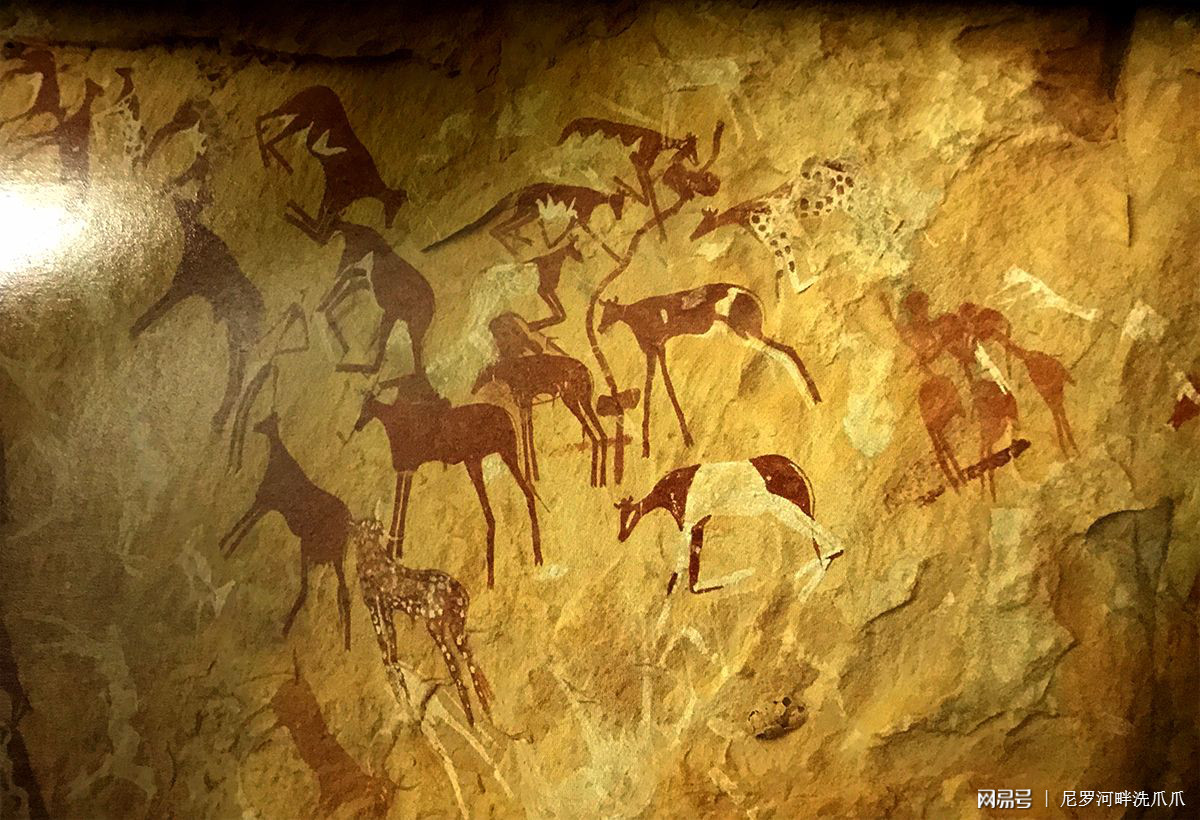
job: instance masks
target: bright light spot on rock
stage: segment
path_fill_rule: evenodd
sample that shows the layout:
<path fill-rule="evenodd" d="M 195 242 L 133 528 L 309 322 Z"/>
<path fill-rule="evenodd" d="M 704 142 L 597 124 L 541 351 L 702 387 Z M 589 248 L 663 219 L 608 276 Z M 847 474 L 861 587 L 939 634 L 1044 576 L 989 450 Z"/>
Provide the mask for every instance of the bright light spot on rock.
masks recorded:
<path fill-rule="evenodd" d="M 0 277 L 7 285 L 24 273 L 43 269 L 55 258 L 68 251 L 81 240 L 87 227 L 87 221 L 77 204 L 78 194 L 73 189 L 59 185 L 20 185 L 0 188 Z"/>

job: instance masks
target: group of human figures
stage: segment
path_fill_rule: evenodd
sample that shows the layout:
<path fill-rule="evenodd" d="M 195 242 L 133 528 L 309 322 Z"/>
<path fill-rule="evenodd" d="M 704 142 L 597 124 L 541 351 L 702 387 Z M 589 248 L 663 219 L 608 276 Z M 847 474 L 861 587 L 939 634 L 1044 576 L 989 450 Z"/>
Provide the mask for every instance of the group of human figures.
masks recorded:
<path fill-rule="evenodd" d="M 1021 346 L 1013 337 L 1012 323 L 996 309 L 963 302 L 956 311 L 931 316 L 929 296 L 916 288 L 902 298 L 900 316 L 896 316 L 885 298 L 882 305 L 904 343 L 912 352 L 922 380 L 917 392 L 918 408 L 931 441 L 936 461 L 951 488 L 958 489 L 970 476 L 978 476 L 982 486 L 986 485 L 994 501 L 996 497 L 995 469 L 1021 453 L 1029 445 L 1013 437 L 1020 417 L 1010 377 L 1000 369 L 991 353 L 1002 352 L 1007 365 L 1014 359 L 1022 363 L 1029 381 L 1051 413 L 1058 444 L 1063 454 L 1079 453 L 1065 409 L 1064 387 L 1073 381 L 1067 368 L 1051 355 Z M 967 417 L 958 387 L 948 372 L 960 372 L 970 398 L 970 408 L 979 431 L 979 459 L 966 470 L 960 465 L 951 441 L 951 423 Z M 996 448 L 1006 435 L 1010 438 L 1007 447 Z"/>

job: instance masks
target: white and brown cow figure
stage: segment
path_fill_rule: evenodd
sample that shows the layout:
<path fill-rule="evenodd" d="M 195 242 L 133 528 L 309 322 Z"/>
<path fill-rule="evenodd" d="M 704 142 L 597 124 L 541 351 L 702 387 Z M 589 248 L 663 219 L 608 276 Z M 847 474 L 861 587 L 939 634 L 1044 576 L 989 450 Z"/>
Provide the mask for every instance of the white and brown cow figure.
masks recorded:
<path fill-rule="evenodd" d="M 671 471 L 662 477 L 639 502 L 627 496 L 615 505 L 620 512 L 619 541 L 624 542 L 645 514 L 661 508 L 670 513 L 686 539 L 685 548 L 667 585 L 667 595 L 672 592 L 686 558 L 690 591 L 697 594 L 721 589 L 721 585 L 697 588 L 700 556 L 705 526 L 713 516 L 749 517 L 770 514 L 787 527 L 810 537 L 821 568 L 825 570 L 843 551 L 836 538 L 815 522 L 813 488 L 807 476 L 798 465 L 782 455 L 762 455 L 747 460 L 688 466 Z"/>

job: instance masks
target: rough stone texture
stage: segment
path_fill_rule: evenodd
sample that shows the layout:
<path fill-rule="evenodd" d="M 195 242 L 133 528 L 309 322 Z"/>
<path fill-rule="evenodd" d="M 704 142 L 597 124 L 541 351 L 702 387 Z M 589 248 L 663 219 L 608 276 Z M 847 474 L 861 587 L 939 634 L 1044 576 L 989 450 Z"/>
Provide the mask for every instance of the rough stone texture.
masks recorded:
<path fill-rule="evenodd" d="M 0 360 L 7 521 L 0 556 L 0 684 L 3 817 L 839 816 L 976 816 L 977 789 L 1026 788 L 1058 805 L 1063 789 L 1182 791 L 1190 807 L 1152 810 L 1151 816 L 1184 816 L 1200 800 L 1196 456 L 1200 422 L 1166 423 L 1196 395 L 1184 375 L 1197 366 L 1200 17 L 1152 10 L 1113 16 L 1077 11 L 746 7 L 730 3 L 577 9 L 526 6 L 425 16 L 247 12 L 201 22 L 168 13 L 116 19 L 67 9 L 4 11 L 6 72 L 46 48 L 59 74 L 62 107 L 0 128 L 3 295 Z M 362 552 L 345 546 L 352 646 L 343 650 L 335 572 L 315 565 L 310 594 L 286 638 L 280 630 L 300 586 L 300 539 L 272 512 L 226 558 L 218 543 L 250 505 L 268 466 L 268 438 L 252 428 L 275 411 L 280 440 L 312 481 L 344 502 L 353 518 L 390 517 L 395 475 L 382 425 L 351 433 L 367 390 L 397 396 L 384 382 L 414 371 L 410 328 L 397 324 L 378 374 L 338 372 L 338 363 L 368 361 L 381 310 L 367 288 L 349 296 L 336 320 L 350 347 L 345 356 L 318 305 L 333 283 L 347 240 L 313 241 L 283 219 L 289 199 L 313 215 L 325 186 L 321 162 L 345 152 L 328 119 L 277 144 L 295 173 L 261 162 L 255 118 L 318 84 L 334 90 L 384 182 L 409 194 L 389 228 L 379 200 L 353 201 L 342 217 L 375 230 L 430 283 L 437 304 L 423 344 L 429 383 L 454 405 L 484 400 L 518 412 L 494 382 L 471 394 L 480 370 L 499 355 L 488 323 L 501 313 L 547 317 L 531 258 L 570 223 L 565 204 L 537 208 L 514 257 L 484 229 L 436 250 L 420 249 L 476 218 L 508 193 L 540 181 L 614 190 L 613 175 L 635 184 L 630 145 L 560 133 L 576 117 L 598 117 L 696 139 L 696 166 L 665 149 L 651 170 L 667 237 L 650 224 L 653 209 L 627 198 L 621 219 L 598 207 L 556 289 L 567 319 L 542 331 L 592 373 L 596 398 L 611 391 L 587 334 L 596 290 L 622 303 L 723 281 L 758 295 L 765 334 L 797 349 L 824 398 L 815 405 L 788 367 L 724 328 L 667 342 L 667 363 L 695 444 L 686 447 L 659 376 L 651 395 L 651 457 L 641 457 L 641 405 L 625 410 L 622 483 L 589 487 L 588 449 L 563 401 L 534 406 L 542 566 L 533 566 L 527 505 L 499 457 L 482 464 L 496 520 L 496 586 L 486 588 L 484 521 L 465 468 L 425 464 L 413 476 L 402 562 L 451 574 L 471 595 L 466 633 L 495 695 L 470 727 L 446 667 L 420 620 L 396 617 L 400 679 L 385 668 L 359 584 Z M 731 579 L 713 593 L 663 592 L 688 538 L 660 511 L 618 541 L 620 498 L 641 499 L 670 469 L 784 454 L 812 479 L 816 520 L 846 552 L 822 570 L 805 529 L 785 529 L 746 485 L 710 500 L 747 513 L 708 524 L 700 585 Z M 705 215 L 763 196 L 828 160 L 855 179 L 847 200 L 820 217 L 798 218 L 795 200 L 771 212 L 791 233 L 803 294 L 785 277 L 778 295 L 771 247 L 737 224 L 691 238 Z M 921 385 L 950 385 L 962 412 L 943 404 L 947 448 L 965 470 L 992 452 L 994 496 L 976 480 L 954 489 L 933 455 Z M 51 145 L 23 155 L 30 135 L 73 119 L 91 80 L 102 90 L 84 121 L 88 179 Z M 236 340 L 249 358 L 235 395 L 249 409 L 242 470 L 226 465 L 235 413 L 213 430 Z M 618 389 L 644 389 L 645 359 L 628 326 L 594 333 Z M 130 331 L 189 258 L 213 302 L 188 298 L 132 340 Z M 290 477 L 273 486 L 318 528 L 312 543 L 348 543 L 332 508 Z M 175 204 L 227 245 L 245 280 L 218 287 L 223 257 L 209 245 L 190 256 Z M 0 117 L 29 109 L 41 74 L 13 73 L 0 86 Z M 1057 378 L 1076 448 L 1060 437 L 1044 394 Z M 1002 311 L 1011 336 L 966 321 L 964 302 Z M 926 293 L 941 336 L 907 325 L 916 292 Z M 131 67 L 139 119 L 122 119 L 120 67 Z M 179 125 L 144 163 L 130 162 L 173 117 Z M 307 350 L 298 325 L 271 330 L 294 302 L 308 327 Z M 1109 817 L 1140 809 L 1090 807 L 1062 814 Z M 692 183 L 678 209 L 666 169 Z"/>

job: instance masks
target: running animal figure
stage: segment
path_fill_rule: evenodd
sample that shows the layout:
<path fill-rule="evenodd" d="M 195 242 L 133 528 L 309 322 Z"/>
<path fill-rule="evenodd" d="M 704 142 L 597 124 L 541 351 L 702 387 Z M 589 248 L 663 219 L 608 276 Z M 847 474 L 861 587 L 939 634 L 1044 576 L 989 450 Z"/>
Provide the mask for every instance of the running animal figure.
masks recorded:
<path fill-rule="evenodd" d="M 794 237 L 788 226 L 795 224 L 795 218 L 812 219 L 829 214 L 836 208 L 844 207 L 855 185 L 853 176 L 844 163 L 836 160 L 819 160 L 809 159 L 802 167 L 800 176 L 764 195 L 737 204 L 722 212 L 712 209 L 702 209 L 702 220 L 690 236 L 693 242 L 721 226 L 741 225 L 772 250 L 775 267 L 775 290 L 778 297 L 782 278 L 788 277 L 796 294 L 805 291 L 817 280 L 814 275 L 800 282 L 793 246 Z"/>
<path fill-rule="evenodd" d="M 298 613 L 307 600 L 310 570 L 315 566 L 328 565 L 336 572 L 339 618 L 343 632 L 345 650 L 350 650 L 350 606 L 344 571 L 344 561 L 351 519 L 348 509 L 340 499 L 314 484 L 281 440 L 277 415 L 273 412 L 254 426 L 254 430 L 266 436 L 269 442 L 268 461 L 253 503 L 220 542 L 221 551 L 228 558 L 261 518 L 273 511 L 281 513 L 290 531 L 300 539 L 301 585 L 299 594 L 284 622 L 283 635 L 287 636 Z"/>
<path fill-rule="evenodd" d="M 533 354 L 504 359 L 487 366 L 480 374 L 471 392 L 476 393 L 487 383 L 497 381 L 506 386 L 519 411 L 526 481 L 537 481 L 539 477 L 533 431 L 532 409 L 538 398 L 549 401 L 559 398 L 580 424 L 584 434 L 591 442 L 591 486 L 602 486 L 605 480 L 607 436 L 592 403 L 593 379 L 586 366 L 578 360 L 568 356 Z"/>
<path fill-rule="evenodd" d="M 397 211 L 408 199 L 406 190 L 385 184 L 371 154 L 354 132 L 340 98 L 330 87 L 317 85 L 302 89 L 277 108 L 258 117 L 256 121 L 256 134 L 264 168 L 269 168 L 272 157 L 290 174 L 293 170 L 276 145 L 289 136 L 304 132 L 306 149 L 321 165 L 325 180 L 324 194 L 315 214 L 310 216 L 295 200 L 287 203 L 289 211 L 283 218 L 322 244 L 328 239 L 332 225 L 352 203 L 364 198 L 374 198 L 384 206 L 384 225 L 390 229 Z M 267 123 L 280 119 L 285 121 L 281 129 L 268 139 L 265 130 Z"/>
<path fill-rule="evenodd" d="M 23 136 L 19 139 L 28 146 L 14 157 L 14 161 L 23 159 L 27 154 L 44 147 L 57 147 L 60 159 L 60 173 L 63 183 L 75 183 L 86 188 L 90 181 L 90 164 L 89 149 L 91 140 L 92 108 L 95 98 L 103 93 L 103 87 L 89 79 L 85 83 L 84 97 L 77 109 L 54 126 L 46 131 Z"/>
<path fill-rule="evenodd" d="M 318 306 L 318 312 L 323 313 L 345 356 L 349 348 L 337 318 L 338 307 L 355 291 L 369 287 L 376 302 L 383 312 L 371 346 L 378 346 L 373 361 L 365 363 L 340 363 L 336 370 L 344 372 L 377 373 L 382 365 L 390 335 L 397 320 L 405 323 L 410 337 L 415 371 L 424 374 L 424 339 L 434 315 L 435 301 L 433 290 L 422 274 L 397 254 L 379 233 L 370 228 L 336 219 L 331 225 L 330 232 L 342 235 L 345 247 L 337 268 L 335 283 Z"/>
<path fill-rule="evenodd" d="M 656 365 L 661 365 L 664 385 L 677 417 L 685 445 L 691 446 L 693 441 L 668 371 L 665 345 L 669 339 L 683 335 L 705 335 L 718 323 L 725 325 L 755 349 L 780 361 L 789 371 L 802 389 L 807 389 L 815 404 L 822 401 L 817 387 L 804 364 L 794 349 L 765 335 L 763 329 L 763 305 L 751 291 L 732 284 L 717 283 L 664 295 L 648 297 L 628 305 L 622 305 L 612 300 L 600 300 L 602 312 L 598 328 L 603 333 L 617 322 L 624 322 L 633 333 L 646 358 L 646 377 L 643 398 L 643 422 L 642 429 L 643 457 L 649 457 L 650 400 Z"/>
<path fill-rule="evenodd" d="M 685 538 L 684 550 L 667 584 L 667 594 L 671 594 L 686 561 L 689 591 L 697 594 L 714 591 L 722 586 L 698 587 L 701 552 L 705 527 L 713 516 L 754 517 L 769 514 L 786 527 L 811 538 L 813 548 L 822 570 L 827 570 L 832 561 L 844 552 L 837 539 L 814 521 L 814 489 L 804 470 L 782 455 L 762 455 L 747 460 L 688 466 L 668 472 L 639 502 L 627 496 L 615 505 L 620 512 L 619 541 L 625 542 L 643 517 L 654 510 L 663 509 L 669 513 Z"/>
<path fill-rule="evenodd" d="M 484 712 L 490 716 L 491 688 L 482 670 L 477 666 L 468 642 L 466 624 L 469 596 L 463 585 L 451 576 L 441 571 L 411 569 L 389 556 L 386 545 L 386 534 L 380 521 L 372 518 L 352 523 L 351 537 L 357 547 L 359 580 L 387 670 L 400 684 L 406 699 L 409 695 L 400 663 L 394 619 L 397 613 L 405 613 L 414 621 L 420 618 L 438 648 L 452 678 L 469 724 L 474 727 L 475 720 L 468 692 L 455 653 L 466 664 L 477 697 Z"/>
<path fill-rule="evenodd" d="M 213 429 L 221 429 L 233 408 L 241 389 L 248 358 L 260 338 L 265 307 L 261 294 L 243 271 L 225 242 L 201 222 L 198 216 L 207 202 L 203 196 L 196 201 L 174 198 L 174 205 L 183 233 L 183 252 L 170 286 L 165 294 L 136 320 L 129 333 L 134 340 L 183 300 L 197 295 L 209 303 L 215 321 L 225 325 L 229 360 L 225 393 L 212 421 Z"/>
<path fill-rule="evenodd" d="M 53 53 L 44 49 L 32 49 L 24 48 L 17 58 L 20 64 L 4 73 L 0 78 L 0 82 L 6 82 L 12 77 L 26 75 L 36 75 L 41 79 L 33 102 L 29 108 L 18 114 L 0 122 L 0 127 L 22 120 L 31 120 L 40 115 L 48 115 L 61 124 L 66 115 L 66 109 L 62 106 L 58 76 L 58 69 Z"/>
<path fill-rule="evenodd" d="M 564 185 L 543 182 L 530 185 L 506 195 L 480 217 L 443 238 L 425 247 L 423 251 L 428 252 L 469 235 L 502 216 L 489 230 L 490 234 L 513 255 L 517 255 L 517 242 L 530 246 L 533 242 L 520 235 L 519 230 L 540 217 L 545 203 L 554 202 L 561 203 L 571 211 L 571 218 L 567 226 L 558 237 L 550 239 L 543 221 L 539 224 L 546 248 L 554 248 L 577 226 L 594 239 L 599 240 L 590 228 L 590 221 L 596 209 L 607 204 L 616 220 L 620 220 L 623 212 L 625 193 L 620 191 L 611 194 L 580 186 Z"/>
<path fill-rule="evenodd" d="M 561 145 L 572 136 L 579 136 L 585 139 L 598 134 L 603 138 L 617 140 L 626 146 L 633 146 L 634 150 L 629 156 L 636 175 L 637 187 L 631 186 L 618 176 L 612 177 L 620 189 L 628 193 L 642 204 L 650 206 L 661 237 L 666 238 L 663 216 L 655 191 L 652 170 L 662 152 L 673 151 L 674 161 L 687 160 L 693 167 L 699 164 L 696 135 L 690 132 L 681 138 L 670 137 L 649 128 L 598 118 L 577 118 L 566 125 L 557 144 Z"/>

